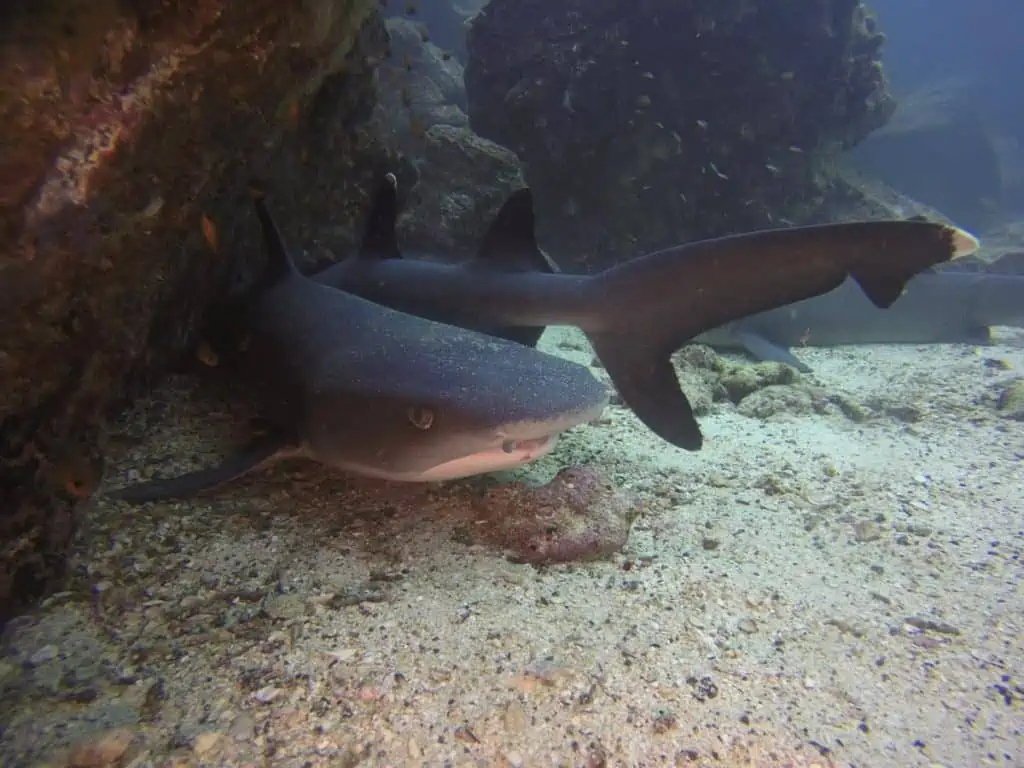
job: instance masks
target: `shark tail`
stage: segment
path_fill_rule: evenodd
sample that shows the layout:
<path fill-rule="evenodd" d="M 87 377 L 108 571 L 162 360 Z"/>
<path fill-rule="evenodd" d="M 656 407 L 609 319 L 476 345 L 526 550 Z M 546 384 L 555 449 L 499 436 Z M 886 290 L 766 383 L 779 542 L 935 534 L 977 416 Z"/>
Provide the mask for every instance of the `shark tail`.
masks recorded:
<path fill-rule="evenodd" d="M 597 274 L 586 288 L 585 303 L 590 305 L 588 314 L 603 319 L 584 329 L 623 401 L 649 429 L 667 441 L 686 450 L 699 450 L 704 440 L 690 404 L 679 385 L 671 357 L 674 352 L 700 334 L 742 318 L 829 292 L 851 276 L 876 306 L 887 308 L 901 295 L 909 279 L 926 268 L 964 256 L 978 249 L 978 241 L 966 232 L 945 224 L 916 221 L 858 222 L 763 231 L 692 243 L 634 259 Z"/>
<path fill-rule="evenodd" d="M 202 492 L 225 484 L 262 467 L 273 461 L 299 454 L 299 449 L 294 440 L 281 434 L 273 434 L 253 440 L 243 451 L 214 467 L 195 471 L 177 477 L 154 480 L 125 487 L 107 494 L 108 498 L 135 505 L 150 502 L 186 499 L 194 497 Z"/>

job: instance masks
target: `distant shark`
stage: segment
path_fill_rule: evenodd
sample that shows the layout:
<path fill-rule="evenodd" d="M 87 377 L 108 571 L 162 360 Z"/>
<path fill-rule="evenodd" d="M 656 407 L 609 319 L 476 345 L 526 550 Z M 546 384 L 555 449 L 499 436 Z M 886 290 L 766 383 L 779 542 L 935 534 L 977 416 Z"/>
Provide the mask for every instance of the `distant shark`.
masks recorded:
<path fill-rule="evenodd" d="M 210 339 L 234 381 L 255 396 L 273 430 L 221 465 L 172 478 L 154 480 L 113 491 L 109 497 L 133 503 L 192 496 L 283 458 L 304 457 L 363 476 L 402 481 L 433 481 L 453 479 L 521 466 L 550 452 L 562 431 L 599 417 L 608 402 L 608 391 L 587 368 L 517 343 L 409 315 L 309 280 L 298 272 L 261 196 L 255 202 L 269 256 L 269 268 L 253 291 L 221 308 Z"/>
<path fill-rule="evenodd" d="M 955 266 L 928 270 L 910 279 L 904 294 L 887 310 L 874 306 L 850 280 L 826 294 L 739 320 L 701 335 L 695 340 L 718 348 L 742 348 L 758 359 L 784 362 L 806 373 L 811 369 L 791 352 L 790 347 L 807 346 L 825 347 L 862 344 L 990 343 L 990 326 L 1024 327 L 1024 274 L 1003 271 L 999 261 L 982 270 L 961 269 Z"/>
<path fill-rule="evenodd" d="M 920 271 L 976 251 L 977 239 L 950 225 L 915 220 L 859 222 L 763 231 L 686 244 L 643 255 L 591 276 L 556 273 L 541 264 L 547 261 L 535 240 L 532 194 L 521 188 L 508 199 L 484 238 L 477 259 L 460 265 L 401 258 L 395 227 L 398 210 L 396 183 L 390 174 L 375 196 L 360 252 L 321 271 L 312 279 L 402 311 L 531 344 L 546 325 L 572 325 L 583 329 L 621 397 L 646 426 L 668 442 L 688 450 L 699 450 L 703 439 L 689 403 L 680 388 L 671 360 L 672 352 L 706 332 L 753 315 L 831 291 L 850 278 L 876 307 L 888 307 L 900 296 L 908 280 Z M 523 335 L 523 326 L 536 330 Z"/>

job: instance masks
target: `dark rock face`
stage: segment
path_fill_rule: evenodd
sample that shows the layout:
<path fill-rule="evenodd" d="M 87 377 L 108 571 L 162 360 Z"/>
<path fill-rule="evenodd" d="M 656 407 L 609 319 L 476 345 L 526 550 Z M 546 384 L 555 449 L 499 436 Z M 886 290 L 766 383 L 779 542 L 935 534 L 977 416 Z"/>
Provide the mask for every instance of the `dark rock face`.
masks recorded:
<path fill-rule="evenodd" d="M 102 481 L 103 421 L 119 404 L 153 381 L 184 348 L 197 320 L 233 274 L 253 271 L 263 256 L 245 188 L 254 176 L 266 185 L 272 206 L 298 247 L 315 235 L 329 248 L 346 239 L 364 208 L 367 188 L 384 166 L 384 152 L 357 129 L 373 106 L 373 67 L 386 54 L 387 40 L 374 0 L 273 1 L 186 0 L 172 5 L 155 0 L 66 2 L 8 4 L 0 14 L 0 369 L 0 622 L 49 591 L 60 579 L 77 510 Z M 325 231 L 317 222 L 330 218 L 339 231 Z"/>
<path fill-rule="evenodd" d="M 894 106 L 878 60 L 883 37 L 857 0 L 733 0 L 729 2 L 650 0 L 492 0 L 470 25 L 466 79 L 471 125 L 477 132 L 514 150 L 528 169 L 525 176 L 535 192 L 545 241 L 571 269 L 598 268 L 640 252 L 688 240 L 774 225 L 779 215 L 797 220 L 817 204 L 827 182 L 822 173 L 839 150 L 853 146 L 889 118 Z"/>

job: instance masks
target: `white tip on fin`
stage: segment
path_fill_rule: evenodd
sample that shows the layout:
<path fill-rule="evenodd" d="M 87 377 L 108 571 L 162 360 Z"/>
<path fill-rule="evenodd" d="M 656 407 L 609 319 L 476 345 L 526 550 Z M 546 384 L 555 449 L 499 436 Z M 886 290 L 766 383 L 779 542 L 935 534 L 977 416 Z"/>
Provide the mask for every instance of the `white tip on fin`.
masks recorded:
<path fill-rule="evenodd" d="M 960 258 L 971 254 L 977 251 L 980 247 L 980 241 L 974 236 L 966 231 L 956 227 L 949 227 L 952 231 L 953 253 L 952 260 Z"/>

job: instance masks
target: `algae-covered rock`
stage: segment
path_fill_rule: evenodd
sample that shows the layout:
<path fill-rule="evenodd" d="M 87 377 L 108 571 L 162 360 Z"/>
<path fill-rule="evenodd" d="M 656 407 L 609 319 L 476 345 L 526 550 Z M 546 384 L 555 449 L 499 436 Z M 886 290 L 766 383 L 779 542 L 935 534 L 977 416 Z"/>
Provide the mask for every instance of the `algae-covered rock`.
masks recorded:
<path fill-rule="evenodd" d="M 1014 379 L 1007 384 L 1000 394 L 998 401 L 998 409 L 1004 417 L 1013 420 L 1024 421 L 1024 379 Z"/>
<path fill-rule="evenodd" d="M 792 384 L 799 379 L 799 373 L 789 366 L 778 362 L 764 362 L 753 364 L 739 364 L 723 362 L 720 368 L 720 381 L 726 392 L 729 400 L 735 403 L 739 403 L 750 394 L 767 387 Z"/>
<path fill-rule="evenodd" d="M 321 226 L 328 218 L 346 232 L 363 212 L 368 184 L 377 182 L 384 160 L 380 147 L 356 129 L 373 104 L 373 68 L 386 53 L 386 35 L 373 0 L 273 1 L 186 0 L 178 3 L 57 0 L 5 5 L 0 17 L 0 377 L 0 621 L 59 583 L 78 506 L 101 482 L 103 421 L 121 402 L 150 384 L 185 347 L 196 321 L 233 274 L 253 271 L 262 254 L 245 188 L 255 176 L 267 187 L 272 207 L 298 246 L 321 234 L 325 247 L 335 247 L 337 238 Z"/>
<path fill-rule="evenodd" d="M 478 512 L 477 530 L 481 538 L 493 545 L 507 550 L 514 560 L 541 565 L 606 558 L 621 550 L 627 542 L 632 523 L 640 513 L 640 500 L 634 495 L 616 488 L 609 479 L 590 468 L 572 467 L 561 471 L 548 484 L 533 487 L 519 482 L 488 489 L 475 506 Z"/>
<path fill-rule="evenodd" d="M 644 251 L 694 239 L 773 226 L 808 216 L 822 204 L 837 155 L 885 123 L 895 107 L 880 65 L 881 36 L 872 17 L 857 0 L 748 0 L 682 3 L 671 0 L 492 0 L 470 24 L 466 81 L 471 125 L 477 132 L 514 150 L 527 168 L 527 180 L 537 195 L 542 235 L 559 258 L 571 269 L 596 269 Z"/>
<path fill-rule="evenodd" d="M 783 415 L 795 416 L 809 414 L 813 409 L 813 399 L 811 393 L 805 389 L 786 385 L 770 385 L 743 398 L 738 405 L 739 412 L 745 416 L 764 420 L 774 416 Z"/>

